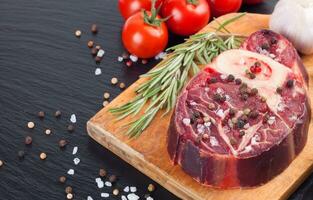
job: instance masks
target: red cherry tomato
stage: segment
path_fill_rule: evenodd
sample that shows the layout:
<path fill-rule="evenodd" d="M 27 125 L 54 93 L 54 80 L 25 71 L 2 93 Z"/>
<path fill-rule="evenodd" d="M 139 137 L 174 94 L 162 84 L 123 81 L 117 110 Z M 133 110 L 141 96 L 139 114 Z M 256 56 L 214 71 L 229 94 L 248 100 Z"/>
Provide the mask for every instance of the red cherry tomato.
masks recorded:
<path fill-rule="evenodd" d="M 208 22 L 210 18 L 210 9 L 208 4 L 206 0 L 167 0 L 163 2 L 161 13 L 162 17 L 170 17 L 166 22 L 170 30 L 174 33 L 180 35 L 186 36 L 194 34 L 203 28 Z"/>
<path fill-rule="evenodd" d="M 121 14 L 125 20 L 134 14 L 143 9 L 146 10 L 150 10 L 151 8 L 151 6 L 152 0 L 119 0 L 119 9 Z M 158 8 L 162 2 L 164 0 L 157 0 L 156 3 L 155 7 Z"/>
<path fill-rule="evenodd" d="M 166 26 L 164 22 L 160 22 L 160 26 L 155 26 L 148 24 L 144 22 L 144 17 L 143 12 L 138 12 L 129 18 L 125 22 L 122 33 L 122 40 L 125 47 L 130 53 L 135 55 L 141 58 L 150 58 L 155 56 L 164 50 L 167 44 L 168 40 L 168 31 Z M 156 20 L 160 20 L 160 18 L 157 14 Z M 147 12 L 150 17 L 152 12 Z"/>
<path fill-rule="evenodd" d="M 262 3 L 264 1 L 262 0 L 243 0 L 244 3 L 247 4 L 251 5 L 254 4 Z"/>
<path fill-rule="evenodd" d="M 208 0 L 208 2 L 209 2 L 212 14 L 214 17 L 218 17 L 225 14 L 235 12 L 237 12 L 240 8 L 242 4 L 242 0 Z"/>

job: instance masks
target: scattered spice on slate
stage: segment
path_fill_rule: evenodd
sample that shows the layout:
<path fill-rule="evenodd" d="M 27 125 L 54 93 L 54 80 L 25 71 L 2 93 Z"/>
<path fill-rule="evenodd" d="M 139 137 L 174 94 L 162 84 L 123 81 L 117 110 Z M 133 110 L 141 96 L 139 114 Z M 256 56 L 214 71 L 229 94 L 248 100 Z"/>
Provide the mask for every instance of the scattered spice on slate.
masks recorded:
<path fill-rule="evenodd" d="M 80 30 L 76 30 L 75 32 L 75 36 L 78 37 L 80 37 L 82 33 Z"/>
<path fill-rule="evenodd" d="M 46 135 L 50 135 L 51 134 L 51 130 L 50 129 L 46 129 L 45 132 Z"/>
<path fill-rule="evenodd" d="M 282 92 L 282 88 L 281 87 L 277 87 L 276 92 L 279 94 L 283 93 Z"/>
<path fill-rule="evenodd" d="M 126 66 L 129 67 L 131 67 L 133 62 L 130 60 L 126 62 Z"/>
<path fill-rule="evenodd" d="M 29 129 L 33 129 L 35 126 L 34 122 L 28 122 L 27 126 Z"/>
<path fill-rule="evenodd" d="M 94 46 L 94 42 L 91 40 L 89 40 L 87 44 L 88 47 L 91 48 Z"/>
<path fill-rule="evenodd" d="M 0 161 L 0 166 L 1 168 L 4 164 L 4 163 L 1 159 Z"/>
<path fill-rule="evenodd" d="M 96 24 L 92 24 L 91 28 L 91 32 L 94 34 L 97 34 L 98 33 L 98 29 Z"/>
<path fill-rule="evenodd" d="M 111 84 L 115 85 L 116 84 L 118 83 L 118 79 L 115 77 L 114 76 L 111 80 Z"/>
<path fill-rule="evenodd" d="M 67 194 L 72 193 L 73 190 L 71 186 L 67 186 L 65 189 L 65 193 Z"/>
<path fill-rule="evenodd" d="M 113 191 L 113 195 L 117 196 L 119 194 L 119 190 L 118 189 L 114 189 Z"/>
<path fill-rule="evenodd" d="M 96 56 L 95 59 L 95 60 L 98 64 L 102 59 L 102 57 Z"/>
<path fill-rule="evenodd" d="M 155 186 L 153 184 L 149 184 L 148 186 L 148 190 L 149 192 L 153 192 L 155 190 Z"/>
<path fill-rule="evenodd" d="M 38 113 L 38 117 L 41 119 L 43 119 L 45 117 L 45 113 L 43 111 L 39 111 Z"/>
<path fill-rule="evenodd" d="M 59 179 L 60 184 L 61 183 L 65 183 L 66 181 L 66 177 L 64 176 L 60 176 Z"/>
<path fill-rule="evenodd" d="M 68 132 L 73 132 L 75 128 L 73 124 L 69 124 L 67 128 Z"/>
<path fill-rule="evenodd" d="M 66 197 L 68 197 L 66 198 L 70 200 L 73 199 L 73 194 L 72 193 L 68 193 Z"/>
<path fill-rule="evenodd" d="M 25 152 L 21 150 L 19 152 L 18 150 L 18 155 L 19 159 L 23 159 L 25 155 Z"/>
<path fill-rule="evenodd" d="M 121 82 L 119 85 L 120 89 L 124 89 L 126 87 L 125 83 Z"/>
<path fill-rule="evenodd" d="M 26 136 L 25 139 L 25 143 L 26 145 L 30 145 L 32 142 L 32 138 L 30 136 Z"/>
<path fill-rule="evenodd" d="M 142 64 L 144 64 L 144 65 L 148 63 L 148 60 L 144 59 L 142 59 Z"/>
<path fill-rule="evenodd" d="M 290 80 L 288 80 L 286 85 L 288 88 L 292 88 L 294 84 L 294 82 L 291 78 Z"/>
<path fill-rule="evenodd" d="M 98 49 L 94 48 L 91 49 L 91 54 L 94 56 L 96 56 L 98 51 Z"/>
<path fill-rule="evenodd" d="M 109 99 L 110 97 L 110 93 L 106 92 L 104 94 L 104 99 Z"/>
<path fill-rule="evenodd" d="M 56 111 L 54 116 L 57 118 L 61 117 L 61 112 L 62 111 L 58 110 Z"/>
<path fill-rule="evenodd" d="M 47 154 L 43 152 L 41 153 L 40 154 L 40 158 L 41 160 L 45 160 L 47 158 Z"/>
<path fill-rule="evenodd" d="M 105 169 L 101 168 L 100 170 L 99 168 L 99 176 L 101 177 L 105 177 L 107 173 Z"/>
<path fill-rule="evenodd" d="M 96 68 L 95 71 L 95 75 L 97 76 L 102 74 L 102 72 L 101 68 Z"/>
<path fill-rule="evenodd" d="M 134 193 L 137 192 L 137 188 L 133 186 L 131 188 L 130 186 L 130 191 Z"/>
<path fill-rule="evenodd" d="M 61 139 L 58 144 L 59 144 L 60 149 L 61 148 L 64 148 L 68 143 L 65 139 Z"/>
<path fill-rule="evenodd" d="M 118 178 L 114 175 L 112 175 L 109 177 L 109 181 L 112 183 L 114 183 L 117 179 Z"/>
<path fill-rule="evenodd" d="M 103 101 L 103 107 L 107 106 L 109 103 L 109 101 Z"/>

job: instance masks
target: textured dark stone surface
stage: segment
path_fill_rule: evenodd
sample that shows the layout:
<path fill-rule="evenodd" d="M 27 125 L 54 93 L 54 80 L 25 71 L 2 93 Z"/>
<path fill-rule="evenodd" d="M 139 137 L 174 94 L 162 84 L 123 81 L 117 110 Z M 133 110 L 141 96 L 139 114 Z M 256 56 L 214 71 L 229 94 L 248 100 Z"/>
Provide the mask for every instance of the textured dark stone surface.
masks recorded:
<path fill-rule="evenodd" d="M 120 40 L 120 32 L 123 21 L 117 10 L 117 0 L 96 0 L 92 1 L 62 0 L 47 1 L 33 0 L 0 0 L 0 149 L 0 159 L 6 163 L 0 170 L 0 200 L 9 200 L 65 199 L 64 186 L 58 183 L 59 176 L 66 175 L 67 170 L 71 168 L 75 169 L 75 175 L 68 178 L 67 183 L 72 186 L 76 199 L 85 199 L 89 194 L 95 199 L 101 199 L 100 192 L 111 192 L 110 189 L 98 189 L 95 182 L 100 167 L 105 167 L 109 174 L 116 174 L 119 179 L 116 186 L 123 187 L 129 185 L 135 185 L 139 189 L 138 194 L 142 196 L 147 192 L 146 187 L 152 180 L 139 172 L 92 140 L 87 135 L 85 125 L 86 121 L 102 107 L 103 92 L 108 90 L 113 98 L 120 93 L 119 88 L 110 85 L 110 79 L 115 76 L 128 85 L 135 81 L 139 75 L 147 71 L 154 63 L 143 66 L 139 65 L 129 68 L 117 62 L 117 58 L 123 50 Z M 96 65 L 90 55 L 90 51 L 87 47 L 88 39 L 93 39 L 105 49 L 106 53 L 101 65 L 103 75 L 95 77 L 94 72 Z M 296 200 L 312 198 L 312 191 L 313 177 L 310 177 L 290 199 Z M 270 13 L 276 1 L 269 0 L 265 3 L 252 8 L 242 8 L 253 12 Z M 168 200 L 177 198 L 159 185 L 153 195 L 155 199 Z M 77 118 L 75 133 L 68 133 L 66 129 L 72 112 L 76 114 Z M 75 167 L 73 163 L 72 149 L 75 145 L 79 147 L 77 157 L 81 158 L 81 163 Z M 58 141 L 63 138 L 68 139 L 69 143 L 65 150 L 61 151 L 58 146 Z M 97 23 L 99 27 L 99 35 L 93 36 L 89 31 L 92 23 Z M 33 137 L 33 144 L 29 147 L 24 146 L 24 138 L 27 134 Z M 24 150 L 26 154 L 24 161 L 19 161 L 16 154 L 20 150 Z M 35 129 L 30 131 L 26 127 L 27 121 L 34 121 L 36 125 Z M 41 121 L 37 116 L 39 110 L 46 111 L 46 118 Z M 181 42 L 182 38 L 171 36 L 170 45 Z M 73 35 L 76 28 L 83 31 L 82 37 L 78 39 Z M 60 108 L 63 114 L 59 120 L 54 118 L 54 112 Z M 41 151 L 47 152 L 47 158 L 44 162 L 38 158 Z M 46 128 L 52 128 L 52 135 L 48 136 L 43 133 Z"/>

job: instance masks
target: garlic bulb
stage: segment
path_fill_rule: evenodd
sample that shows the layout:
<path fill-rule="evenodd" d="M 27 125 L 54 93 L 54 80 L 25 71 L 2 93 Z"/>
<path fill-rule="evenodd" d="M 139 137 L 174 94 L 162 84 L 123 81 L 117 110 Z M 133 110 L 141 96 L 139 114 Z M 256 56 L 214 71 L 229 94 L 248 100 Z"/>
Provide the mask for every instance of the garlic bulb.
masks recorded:
<path fill-rule="evenodd" d="M 309 54 L 313 53 L 313 0 L 280 0 L 277 4 L 271 16 L 270 21 L 270 29 L 283 35 L 291 41 L 298 51 L 304 54 Z"/>

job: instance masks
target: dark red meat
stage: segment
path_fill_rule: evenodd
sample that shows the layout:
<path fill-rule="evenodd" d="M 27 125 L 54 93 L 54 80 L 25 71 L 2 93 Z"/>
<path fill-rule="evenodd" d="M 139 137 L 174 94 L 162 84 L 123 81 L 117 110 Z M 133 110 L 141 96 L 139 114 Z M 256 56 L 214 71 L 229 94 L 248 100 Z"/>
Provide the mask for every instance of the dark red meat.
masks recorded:
<path fill-rule="evenodd" d="M 225 188 L 250 187 L 257 186 L 265 183 L 283 171 L 303 148 L 306 142 L 311 113 L 306 88 L 302 78 L 302 74 L 297 73 L 291 68 L 285 66 L 264 55 L 244 50 L 229 50 L 219 56 L 206 68 L 190 81 L 179 97 L 168 133 L 168 152 L 174 163 L 180 165 L 184 171 L 200 183 L 214 187 Z M 256 71 L 252 72 L 251 67 L 257 67 Z M 290 64 L 294 62 L 286 58 Z"/>

